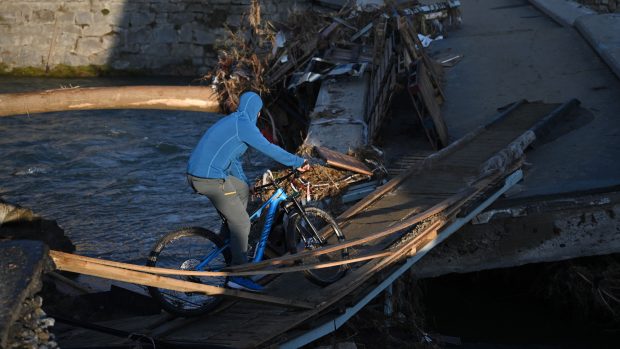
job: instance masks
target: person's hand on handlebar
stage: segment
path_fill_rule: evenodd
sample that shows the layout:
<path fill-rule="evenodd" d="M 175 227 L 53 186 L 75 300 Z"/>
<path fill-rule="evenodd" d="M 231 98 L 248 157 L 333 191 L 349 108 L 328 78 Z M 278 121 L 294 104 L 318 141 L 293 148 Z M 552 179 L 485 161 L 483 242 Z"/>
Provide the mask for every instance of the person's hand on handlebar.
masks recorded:
<path fill-rule="evenodd" d="M 306 161 L 302 166 L 295 170 L 301 173 L 305 172 L 311 169 L 311 168 L 310 164 Z"/>

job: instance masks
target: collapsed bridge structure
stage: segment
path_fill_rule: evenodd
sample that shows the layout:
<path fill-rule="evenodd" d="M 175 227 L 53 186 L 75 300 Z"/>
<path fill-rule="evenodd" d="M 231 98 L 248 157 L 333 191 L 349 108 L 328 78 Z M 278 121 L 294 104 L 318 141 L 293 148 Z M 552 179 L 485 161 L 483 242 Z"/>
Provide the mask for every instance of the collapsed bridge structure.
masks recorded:
<path fill-rule="evenodd" d="M 577 206 L 605 212 L 608 198 L 589 193 L 573 201 L 561 197 L 547 198 L 542 202 L 506 203 L 483 214 L 478 215 L 520 179 L 523 152 L 549 128 L 562 120 L 578 103 L 575 99 L 559 105 L 520 101 L 507 107 L 495 120 L 449 145 L 437 104 L 444 98 L 431 62 L 419 48 L 407 21 L 399 21 L 400 42 L 388 35 L 382 36 L 383 50 L 375 49 L 379 58 L 378 69 L 364 79 L 350 78 L 366 98 L 365 115 L 348 123 L 367 126 L 366 140 L 376 134 L 390 101 L 390 89 L 394 87 L 394 75 L 407 66 L 407 90 L 414 101 L 415 115 L 421 119 L 428 138 L 436 148 L 447 147 L 437 153 L 411 164 L 406 172 L 383 186 L 339 217 L 347 242 L 334 248 L 348 248 L 350 252 L 350 271 L 343 280 L 324 288 L 309 283 L 297 272 L 304 268 L 286 266 L 301 256 L 275 258 L 258 265 L 232 271 L 230 275 L 282 274 L 267 286 L 267 295 L 256 295 L 235 291 L 169 282 L 166 275 L 177 271 L 156 270 L 145 267 L 52 252 L 57 268 L 141 284 L 172 287 L 228 297 L 228 301 L 212 314 L 203 317 L 187 319 L 158 315 L 137 317 L 90 325 L 90 329 L 66 333 L 66 347 L 127 346 L 142 338 L 144 344 L 196 347 L 247 347 L 266 346 L 299 347 L 337 329 L 411 267 L 427 276 L 456 271 L 480 270 L 483 263 L 487 267 L 504 267 L 492 253 L 503 253 L 501 241 L 451 265 L 450 243 L 437 245 L 470 221 L 480 224 L 504 217 L 537 217 L 559 207 Z M 322 104 L 316 103 L 311 124 L 323 126 L 338 120 L 326 120 L 325 112 L 335 111 L 344 115 L 332 115 L 332 119 L 347 118 L 347 108 L 350 99 L 340 98 L 337 83 L 321 85 Z M 558 248 L 545 256 L 543 249 L 528 251 L 528 243 L 511 262 L 527 263 L 558 258 Z M 129 107 L 167 107 L 163 100 L 178 108 L 183 102 L 182 93 L 178 103 L 168 92 L 148 103 L 126 102 Z M 571 220 L 582 220 L 581 213 L 574 217 L 562 217 L 566 221 L 549 229 L 549 235 L 570 230 Z M 195 110 L 215 110 L 215 96 L 210 92 L 210 104 L 191 107 Z M 77 108 L 94 109 L 96 105 L 86 105 L 88 98 L 72 104 Z M 310 259 L 329 250 L 317 250 L 303 256 Z M 592 247 L 601 250 L 600 241 L 593 239 Z M 431 251 L 440 253 L 416 262 Z M 465 235 L 462 239 L 475 239 L 480 235 Z M 469 226 L 464 229 L 467 234 L 476 229 Z M 481 261 L 480 254 L 489 258 Z M 67 90 L 66 95 L 78 92 Z M 565 243 L 560 236 L 557 243 Z M 21 112 L 30 112 L 22 107 Z"/>
<path fill-rule="evenodd" d="M 231 298 L 212 314 L 197 318 L 170 318 L 159 315 L 106 324 L 120 333 L 138 333 L 159 343 L 181 346 L 246 348 L 269 345 L 297 347 L 310 342 L 339 327 L 429 251 L 477 215 L 522 178 L 521 164 L 524 151 L 547 129 L 578 105 L 578 101 L 572 100 L 561 105 L 522 101 L 514 103 L 489 124 L 481 127 L 428 158 L 392 180 L 339 216 L 338 221 L 348 239 L 345 243 L 292 256 L 283 256 L 233 270 L 230 274 L 282 274 L 266 286 L 266 295 L 249 295 L 196 287 L 197 291 Z M 324 288 L 312 284 L 289 267 L 276 268 L 296 259 L 312 257 L 339 248 L 349 248 L 351 268 L 344 278 Z M 55 252 L 51 255 L 59 269 L 142 283 L 147 279 L 142 274 L 160 278 L 161 271 L 133 265 L 105 261 Z M 166 288 L 166 282 L 154 280 L 155 285 Z M 76 338 L 75 346 L 86 345 Z M 125 338 L 117 338 L 116 343 L 127 342 Z M 99 339 L 110 344 L 110 337 Z M 88 342 L 92 344 L 95 340 L 89 335 Z"/>

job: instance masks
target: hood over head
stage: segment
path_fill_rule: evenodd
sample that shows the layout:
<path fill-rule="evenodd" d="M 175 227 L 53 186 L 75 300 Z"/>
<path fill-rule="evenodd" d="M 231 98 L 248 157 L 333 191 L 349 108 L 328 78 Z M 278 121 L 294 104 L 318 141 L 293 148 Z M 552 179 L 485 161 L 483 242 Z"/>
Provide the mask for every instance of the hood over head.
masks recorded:
<path fill-rule="evenodd" d="M 255 124 L 258 118 L 258 114 L 263 106 L 263 102 L 258 94 L 254 92 L 244 92 L 240 97 L 239 107 L 236 111 L 242 115 L 246 116 Z"/>

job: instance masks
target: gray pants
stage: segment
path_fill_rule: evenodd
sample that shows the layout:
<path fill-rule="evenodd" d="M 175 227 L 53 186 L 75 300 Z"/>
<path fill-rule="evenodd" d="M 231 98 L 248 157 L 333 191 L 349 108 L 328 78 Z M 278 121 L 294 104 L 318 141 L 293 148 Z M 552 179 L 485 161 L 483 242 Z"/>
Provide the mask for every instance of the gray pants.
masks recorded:
<path fill-rule="evenodd" d="M 250 220 L 246 209 L 249 196 L 249 189 L 247 184 L 234 176 L 230 176 L 225 179 L 204 179 L 188 175 L 189 182 L 195 191 L 208 197 L 217 210 L 226 218 L 227 223 L 227 227 L 224 225 L 221 230 L 224 239 L 230 239 L 230 246 L 232 257 L 232 265 L 242 264 L 247 262 L 247 254 L 248 238 L 250 231 Z"/>

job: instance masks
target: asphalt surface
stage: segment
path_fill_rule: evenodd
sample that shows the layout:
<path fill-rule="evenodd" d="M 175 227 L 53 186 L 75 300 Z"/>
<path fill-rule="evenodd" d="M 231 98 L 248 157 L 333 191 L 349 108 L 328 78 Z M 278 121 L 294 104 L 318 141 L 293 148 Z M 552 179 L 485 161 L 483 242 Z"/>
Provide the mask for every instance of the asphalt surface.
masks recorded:
<path fill-rule="evenodd" d="M 439 54 L 456 53 L 463 54 L 464 58 L 455 66 L 446 70 L 446 84 L 444 90 L 448 98 L 442 108 L 451 136 L 455 139 L 493 119 L 497 113 L 497 108 L 520 99 L 539 100 L 546 102 L 564 102 L 572 98 L 580 99 L 582 108 L 565 124 L 561 125 L 543 142 L 527 155 L 528 164 L 525 181 L 509 193 L 508 197 L 524 197 L 601 188 L 620 184 L 620 81 L 574 27 L 563 27 L 524 0 L 469 0 L 462 2 L 463 23 L 460 29 L 450 31 L 446 40 L 434 42 L 429 49 L 431 53 Z"/>

